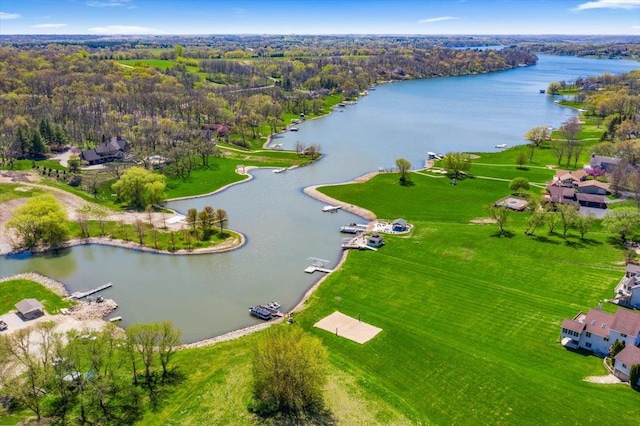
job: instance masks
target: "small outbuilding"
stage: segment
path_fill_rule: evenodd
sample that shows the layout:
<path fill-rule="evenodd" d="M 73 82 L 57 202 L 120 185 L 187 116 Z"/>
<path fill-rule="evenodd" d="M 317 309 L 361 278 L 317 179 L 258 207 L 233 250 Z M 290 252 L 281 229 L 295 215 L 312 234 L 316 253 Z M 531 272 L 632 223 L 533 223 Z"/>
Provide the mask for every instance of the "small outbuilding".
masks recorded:
<path fill-rule="evenodd" d="M 406 232 L 408 229 L 408 225 L 407 221 L 401 218 L 394 220 L 392 224 L 392 230 L 395 232 Z"/>
<path fill-rule="evenodd" d="M 18 311 L 18 314 L 25 320 L 29 320 L 37 318 L 44 315 L 44 307 L 42 303 L 35 299 L 31 298 L 27 299 L 24 299 L 14 305 Z"/>
<path fill-rule="evenodd" d="M 384 245 L 384 239 L 379 234 L 375 233 L 367 237 L 367 246 L 375 248 L 378 248 Z"/>

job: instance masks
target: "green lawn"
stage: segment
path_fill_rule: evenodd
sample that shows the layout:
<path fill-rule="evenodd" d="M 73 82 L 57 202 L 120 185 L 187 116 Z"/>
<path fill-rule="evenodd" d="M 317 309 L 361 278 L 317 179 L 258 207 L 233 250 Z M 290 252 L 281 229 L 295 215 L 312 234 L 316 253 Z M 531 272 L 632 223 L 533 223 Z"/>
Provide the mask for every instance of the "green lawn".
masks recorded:
<path fill-rule="evenodd" d="M 70 302 L 63 299 L 59 296 L 38 283 L 27 279 L 15 279 L 2 282 L 0 282 L 0 313 L 6 313 L 15 309 L 14 305 L 23 299 L 28 298 L 33 298 L 42 302 L 47 313 L 52 314 L 57 314 L 61 308 L 67 308 L 71 306 Z"/>
<path fill-rule="evenodd" d="M 638 405 L 640 395 L 626 387 L 598 386 L 581 381 L 586 376 L 605 373 L 600 359 L 565 351 L 557 342 L 562 319 L 593 306 L 610 294 L 623 272 L 621 250 L 604 234 L 589 233 L 585 242 L 573 233 L 566 241 L 541 229 L 535 237 L 524 236 L 520 217 L 506 228 L 514 233 L 511 238 L 498 236 L 496 225 L 471 225 L 467 221 L 482 214 L 482 206 L 502 192 L 504 183 L 467 179 L 454 188 L 445 181 L 414 175 L 415 187 L 399 187 L 396 175 L 381 175 L 364 185 L 329 186 L 321 191 L 341 200 L 368 208 L 384 218 L 403 217 L 416 226 L 411 235 L 387 237 L 387 245 L 377 252 L 352 252 L 343 270 L 331 275 L 312 297 L 306 310 L 298 316 L 299 323 L 325 341 L 334 362 L 352 371 L 371 394 L 385 395 L 385 400 L 416 422 L 440 424 L 484 424 L 489 423 L 540 424 L 592 423 L 604 418 L 615 418 L 619 424 L 633 424 L 636 414 L 616 407 Z M 378 338 L 362 346 L 312 328 L 313 323 L 336 309 L 384 329 Z M 570 395 L 580 395 L 580 411 L 570 410 L 562 401 Z"/>
<path fill-rule="evenodd" d="M 364 184 L 327 187 L 321 190 L 329 195 L 372 210 L 381 218 L 403 217 L 416 226 L 409 235 L 386 236 L 387 245 L 376 252 L 352 251 L 344 267 L 330 276 L 311 297 L 295 323 L 320 338 L 329 349 L 331 366 L 326 404 L 340 424 L 574 424 L 603 423 L 635 424 L 637 412 L 619 407 L 637 407 L 640 395 L 625 386 L 593 385 L 582 380 L 585 376 L 606 374 L 599 358 L 566 351 L 558 342 L 561 321 L 593 306 L 610 294 L 623 273 L 622 251 L 615 240 L 595 229 L 582 241 L 573 230 L 566 239 L 540 228 L 533 237 L 523 235 L 524 214 L 512 213 L 506 228 L 512 236 L 499 236 L 495 225 L 472 225 L 468 220 L 486 216 L 484 206 L 509 193 L 506 182 L 466 178 L 453 187 L 445 180 L 413 174 L 414 187 L 401 187 L 395 174 L 382 174 Z M 259 334 L 210 347 L 179 352 L 176 360 L 189 375 L 161 412 L 146 414 L 143 424 L 260 424 L 245 411 L 250 397 L 251 346 Z M 362 346 L 313 327 L 314 322 L 337 310 L 384 329 L 377 337 Z M 502 173 L 500 167 L 487 168 L 487 175 Z"/>
<path fill-rule="evenodd" d="M 23 186 L 19 184 L 10 184 L 0 183 L 0 204 L 9 201 L 13 199 L 27 198 L 42 194 L 44 191 L 38 188 L 28 187 Z M 29 189 L 25 190 L 22 189 Z"/>
<path fill-rule="evenodd" d="M 133 59 L 131 60 L 119 60 L 116 62 L 124 64 L 122 65 L 147 67 L 161 69 L 166 69 L 171 68 L 177 65 L 177 62 L 173 60 L 149 59 Z"/>

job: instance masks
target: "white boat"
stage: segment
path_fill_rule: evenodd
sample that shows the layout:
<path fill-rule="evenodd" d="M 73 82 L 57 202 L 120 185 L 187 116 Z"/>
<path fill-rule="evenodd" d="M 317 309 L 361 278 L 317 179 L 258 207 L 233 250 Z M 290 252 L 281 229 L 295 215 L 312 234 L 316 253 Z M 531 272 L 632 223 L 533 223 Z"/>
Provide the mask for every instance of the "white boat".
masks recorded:
<path fill-rule="evenodd" d="M 495 145 L 495 148 L 501 148 L 499 149 L 505 148 L 509 145 L 506 144 L 499 144 Z"/>
<path fill-rule="evenodd" d="M 296 127 L 292 127 L 288 130 L 295 132 L 297 132 L 299 129 Z"/>
<path fill-rule="evenodd" d="M 274 168 L 273 173 L 283 173 L 287 171 L 287 169 L 285 168 L 281 168 L 277 169 L 275 169 Z"/>
<path fill-rule="evenodd" d="M 323 212 L 337 212 L 340 208 L 341 210 L 342 206 L 338 206 L 326 205 L 328 206 L 324 206 L 322 209 Z"/>

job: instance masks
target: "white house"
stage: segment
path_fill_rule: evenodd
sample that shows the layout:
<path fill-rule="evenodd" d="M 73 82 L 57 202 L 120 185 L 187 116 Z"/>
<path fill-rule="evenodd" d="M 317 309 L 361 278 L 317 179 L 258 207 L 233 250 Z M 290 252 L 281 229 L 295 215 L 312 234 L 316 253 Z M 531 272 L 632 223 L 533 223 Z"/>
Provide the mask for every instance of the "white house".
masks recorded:
<path fill-rule="evenodd" d="M 562 323 L 561 340 L 564 347 L 580 348 L 591 351 L 598 356 L 607 356 L 610 346 L 617 340 L 624 341 L 626 346 L 640 346 L 640 314 L 628 309 L 619 308 L 615 314 L 607 313 L 597 309 L 590 309 L 587 315 L 581 312 L 572 319 L 565 319 Z"/>
<path fill-rule="evenodd" d="M 640 348 L 633 346 L 625 346 L 625 348 L 616 355 L 614 361 L 614 375 L 624 381 L 629 381 L 629 378 L 631 367 L 636 364 L 640 365 Z M 636 384 L 636 385 L 640 385 L 640 378 Z"/>
<path fill-rule="evenodd" d="M 625 306 L 640 308 L 640 265 L 631 264 L 627 264 L 625 275 L 616 287 L 615 290 L 614 300 L 619 304 Z"/>

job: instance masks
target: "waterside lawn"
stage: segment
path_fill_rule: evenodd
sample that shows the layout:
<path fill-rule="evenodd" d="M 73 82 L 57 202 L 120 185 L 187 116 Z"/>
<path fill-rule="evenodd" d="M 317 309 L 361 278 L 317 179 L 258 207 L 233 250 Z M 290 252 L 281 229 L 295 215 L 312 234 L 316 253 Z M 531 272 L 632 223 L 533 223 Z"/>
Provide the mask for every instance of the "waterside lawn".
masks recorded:
<path fill-rule="evenodd" d="M 417 423 L 452 424 L 498 423 L 533 424 L 588 423 L 610 419 L 622 424 L 634 424 L 640 395 L 626 386 L 595 385 L 582 380 L 589 375 L 605 375 L 601 359 L 567 351 L 558 344 L 561 321 L 610 297 L 623 272 L 621 247 L 605 233 L 588 233 L 584 242 L 573 232 L 567 240 L 540 228 L 533 237 L 524 236 L 522 224 L 525 214 L 512 214 L 514 220 L 506 227 L 512 234 L 500 236 L 496 225 L 472 225 L 468 221 L 483 215 L 483 206 L 509 192 L 505 182 L 469 179 L 452 186 L 445 180 L 413 175 L 414 187 L 399 187 L 396 175 L 381 175 L 362 185 L 347 185 L 320 189 L 330 196 L 370 209 L 382 218 L 393 219 L 401 216 L 416 226 L 410 235 L 387 236 L 387 245 L 377 252 L 352 252 L 343 269 L 331 275 L 312 296 L 306 309 L 297 317 L 300 324 L 325 341 L 333 361 L 359 378 L 359 383 L 372 394 L 379 395 Z M 383 333 L 363 346 L 311 327 L 314 322 L 336 310 L 383 328 Z M 574 397 L 579 397 L 580 410 L 569 409 Z"/>
<path fill-rule="evenodd" d="M 33 298 L 42 302 L 47 313 L 52 314 L 58 314 L 61 308 L 69 308 L 71 305 L 69 301 L 63 299 L 59 296 L 38 283 L 27 279 L 14 279 L 0 282 L 0 315 L 16 309 L 15 304 L 26 298 Z"/>
<path fill-rule="evenodd" d="M 409 235 L 386 236 L 387 245 L 376 252 L 352 251 L 344 267 L 330 276 L 309 299 L 304 310 L 296 315 L 296 324 L 320 338 L 330 351 L 331 381 L 327 391 L 327 406 L 343 424 L 551 424 L 600 423 L 635 424 L 640 395 L 624 385 L 597 385 L 582 380 L 587 376 L 606 374 L 600 358 L 564 350 L 558 342 L 561 321 L 598 304 L 601 299 L 608 298 L 624 271 L 622 250 L 611 236 L 594 230 L 583 240 L 572 230 L 567 239 L 540 228 L 533 237 L 523 235 L 524 214 L 512 213 L 507 235 L 499 236 L 497 225 L 472 225 L 469 220 L 487 216 L 483 206 L 509 193 L 507 182 L 479 179 L 463 179 L 454 187 L 447 180 L 412 174 L 413 187 L 401 187 L 395 174 L 382 174 L 364 184 L 325 187 L 322 191 L 347 203 L 358 204 L 387 219 L 405 218 L 416 227 Z M 176 357 L 190 377 L 161 412 L 147 414 L 144 424 L 200 424 L 205 418 L 238 424 L 257 424 L 245 410 L 250 397 L 251 346 L 260 333 L 230 342 L 181 352 Z M 313 327 L 314 322 L 337 310 L 384 329 L 370 342 L 360 345 Z"/>

